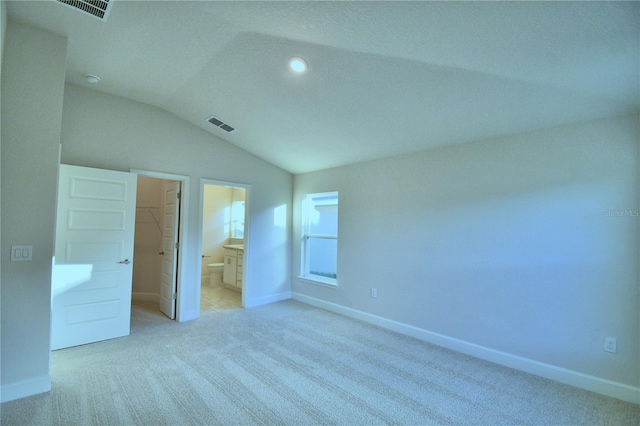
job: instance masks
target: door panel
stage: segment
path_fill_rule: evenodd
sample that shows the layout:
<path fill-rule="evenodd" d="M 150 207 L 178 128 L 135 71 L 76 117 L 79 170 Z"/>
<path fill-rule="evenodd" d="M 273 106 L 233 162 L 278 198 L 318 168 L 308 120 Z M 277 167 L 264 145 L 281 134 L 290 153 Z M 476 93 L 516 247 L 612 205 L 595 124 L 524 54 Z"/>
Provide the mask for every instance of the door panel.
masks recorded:
<path fill-rule="evenodd" d="M 163 241 L 162 275 L 161 279 L 160 302 L 160 309 L 165 315 L 171 319 L 175 319 L 175 311 L 176 301 L 174 297 L 177 289 L 177 265 L 178 251 L 176 247 L 178 242 L 179 202 L 179 195 L 180 183 L 173 181 L 163 183 L 164 197 Z"/>
<path fill-rule="evenodd" d="M 52 275 L 52 350 L 128 335 L 130 330 L 130 319 L 136 192 L 136 174 L 73 166 L 61 165 L 58 192 L 55 253 Z"/>

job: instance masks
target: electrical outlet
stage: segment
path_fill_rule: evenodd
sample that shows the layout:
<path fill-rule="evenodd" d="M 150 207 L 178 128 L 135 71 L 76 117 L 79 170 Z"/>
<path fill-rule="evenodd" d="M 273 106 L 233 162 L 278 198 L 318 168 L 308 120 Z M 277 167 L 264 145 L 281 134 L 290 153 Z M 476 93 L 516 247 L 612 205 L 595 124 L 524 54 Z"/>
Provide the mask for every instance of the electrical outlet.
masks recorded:
<path fill-rule="evenodd" d="M 617 352 L 617 339 L 612 337 L 605 337 L 604 347 L 604 351 L 615 353 Z"/>
<path fill-rule="evenodd" d="M 371 288 L 371 297 L 373 298 L 377 298 L 377 289 L 375 288 Z"/>

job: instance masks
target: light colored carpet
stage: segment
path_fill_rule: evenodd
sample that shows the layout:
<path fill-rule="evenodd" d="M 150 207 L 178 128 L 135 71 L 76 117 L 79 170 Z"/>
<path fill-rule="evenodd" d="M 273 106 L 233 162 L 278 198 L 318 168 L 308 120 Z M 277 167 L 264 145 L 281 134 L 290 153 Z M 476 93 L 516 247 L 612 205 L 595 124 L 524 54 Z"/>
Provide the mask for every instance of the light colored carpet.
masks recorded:
<path fill-rule="evenodd" d="M 49 393 L 2 404 L 1 425 L 111 425 L 212 424 L 235 425 L 259 424 L 300 425 L 331 424 L 357 425 L 401 424 L 562 424 L 639 425 L 640 407 L 482 361 L 293 301 L 286 301 L 256 308 L 208 311 L 198 320 L 188 323 L 167 322 L 139 327 L 128 337 L 57 351 L 52 354 L 53 390 Z"/>

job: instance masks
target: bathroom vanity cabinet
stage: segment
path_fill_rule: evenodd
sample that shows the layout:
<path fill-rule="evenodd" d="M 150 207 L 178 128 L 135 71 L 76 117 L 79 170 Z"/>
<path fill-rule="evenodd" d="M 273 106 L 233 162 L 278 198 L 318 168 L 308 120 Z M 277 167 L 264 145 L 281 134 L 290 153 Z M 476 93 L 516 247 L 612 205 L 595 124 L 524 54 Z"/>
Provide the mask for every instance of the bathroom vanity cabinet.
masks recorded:
<path fill-rule="evenodd" d="M 230 245 L 225 247 L 224 258 L 223 283 L 227 285 L 238 289 L 242 289 L 243 281 L 243 274 L 244 252 L 242 247 Z"/>

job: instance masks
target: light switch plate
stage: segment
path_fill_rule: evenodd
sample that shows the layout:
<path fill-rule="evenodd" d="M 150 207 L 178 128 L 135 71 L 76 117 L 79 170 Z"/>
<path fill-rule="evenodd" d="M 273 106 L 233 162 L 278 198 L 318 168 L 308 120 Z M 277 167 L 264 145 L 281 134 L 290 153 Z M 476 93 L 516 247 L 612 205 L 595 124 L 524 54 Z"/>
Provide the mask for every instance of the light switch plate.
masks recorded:
<path fill-rule="evenodd" d="M 11 262 L 18 261 L 32 261 L 32 246 L 11 246 Z"/>

